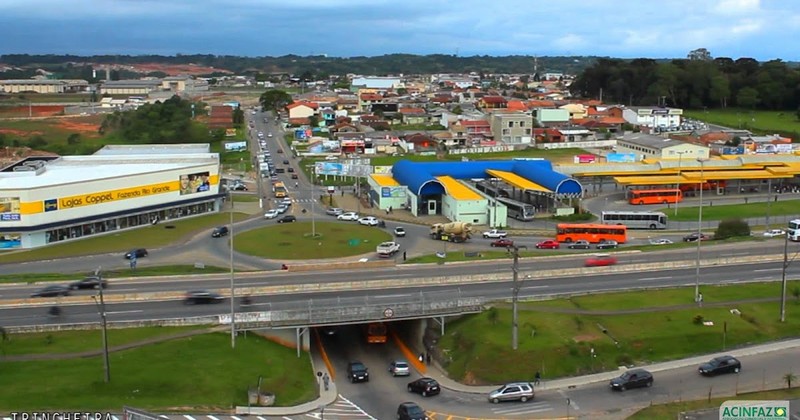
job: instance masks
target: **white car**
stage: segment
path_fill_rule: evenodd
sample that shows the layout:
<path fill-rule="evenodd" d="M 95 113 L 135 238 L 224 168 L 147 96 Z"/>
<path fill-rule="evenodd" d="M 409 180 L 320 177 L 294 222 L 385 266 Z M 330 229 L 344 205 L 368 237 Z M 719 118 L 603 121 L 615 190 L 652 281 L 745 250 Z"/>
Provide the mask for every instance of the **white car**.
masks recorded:
<path fill-rule="evenodd" d="M 288 197 L 286 197 L 281 200 L 280 204 L 283 205 L 287 206 L 287 207 L 292 205 L 292 199 Z"/>
<path fill-rule="evenodd" d="M 282 204 L 278 206 L 276 210 L 279 214 L 283 214 L 284 213 L 288 210 L 288 206 Z"/>
<path fill-rule="evenodd" d="M 779 229 L 770 229 L 772 230 L 765 231 L 763 234 L 764 237 L 780 237 L 786 235 L 786 231 Z"/>
<path fill-rule="evenodd" d="M 326 155 L 325 160 L 330 161 L 334 161 L 340 159 L 338 158 L 340 157 L 331 155 L 332 156 L 327 156 Z"/>
<path fill-rule="evenodd" d="M 360 217 L 359 217 L 358 213 L 354 212 L 346 212 L 337 216 L 337 220 L 355 221 L 359 220 Z"/>
<path fill-rule="evenodd" d="M 326 214 L 328 215 L 337 216 L 343 214 L 344 210 L 340 208 L 329 208 L 326 210 Z"/>
<path fill-rule="evenodd" d="M 662 238 L 660 239 L 652 239 L 648 242 L 652 245 L 664 245 L 673 244 L 673 241 L 672 241 L 668 239 Z"/>
<path fill-rule="evenodd" d="M 264 217 L 266 219 L 272 219 L 276 217 L 280 214 L 278 210 L 276 209 L 272 209 L 265 212 Z"/>
<path fill-rule="evenodd" d="M 379 222 L 377 218 L 372 216 L 366 216 L 368 217 L 363 217 L 359 219 L 358 218 L 358 223 L 362 225 L 375 226 L 377 226 Z"/>

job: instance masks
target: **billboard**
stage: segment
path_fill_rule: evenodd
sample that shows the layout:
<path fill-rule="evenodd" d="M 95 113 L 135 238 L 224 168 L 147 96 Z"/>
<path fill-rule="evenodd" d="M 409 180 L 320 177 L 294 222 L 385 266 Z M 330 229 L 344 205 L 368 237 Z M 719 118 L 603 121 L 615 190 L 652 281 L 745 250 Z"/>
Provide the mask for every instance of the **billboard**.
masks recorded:
<path fill-rule="evenodd" d="M 21 235 L 17 233 L 7 233 L 5 234 L 0 234 L 0 249 L 12 249 L 21 247 Z"/>
<path fill-rule="evenodd" d="M 381 197 L 386 198 L 402 198 L 406 196 L 405 191 L 405 187 L 399 186 L 395 186 L 393 187 L 381 187 Z"/>
<path fill-rule="evenodd" d="M 209 171 L 190 174 L 181 175 L 179 179 L 180 183 L 180 195 L 187 195 L 202 192 L 206 192 L 210 190 Z"/>
<path fill-rule="evenodd" d="M 595 163 L 596 161 L 596 157 L 595 155 L 587 154 L 580 154 L 582 155 L 578 155 L 574 156 L 574 163 Z"/>
<path fill-rule="evenodd" d="M 722 150 L 721 154 L 724 155 L 741 155 L 745 154 L 745 149 L 743 146 L 733 147 L 727 147 L 727 146 L 722 148 Z"/>
<path fill-rule="evenodd" d="M 224 147 L 225 151 L 239 151 L 246 150 L 247 148 L 247 142 L 245 141 L 238 141 L 234 142 L 226 142 L 224 143 Z"/>
<path fill-rule="evenodd" d="M 334 162 L 317 162 L 315 165 L 315 170 L 316 174 L 321 175 L 344 175 L 344 166 L 342 163 Z"/>
<path fill-rule="evenodd" d="M 20 197 L 0 197 L 0 222 L 11 221 L 21 221 L 20 202 Z"/>
<path fill-rule="evenodd" d="M 606 155 L 606 161 L 609 163 L 632 163 L 636 161 L 636 155 L 633 153 L 610 153 Z"/>

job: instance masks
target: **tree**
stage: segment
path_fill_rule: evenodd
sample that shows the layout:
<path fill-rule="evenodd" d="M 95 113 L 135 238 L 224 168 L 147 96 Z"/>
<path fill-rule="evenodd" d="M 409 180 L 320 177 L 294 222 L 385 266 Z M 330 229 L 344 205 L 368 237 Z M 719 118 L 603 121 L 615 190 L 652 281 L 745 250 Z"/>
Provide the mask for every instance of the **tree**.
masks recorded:
<path fill-rule="evenodd" d="M 72 146 L 76 145 L 80 143 L 81 137 L 79 133 L 73 133 L 68 136 L 67 140 L 67 144 Z"/>
<path fill-rule="evenodd" d="M 783 377 L 784 381 L 787 383 L 787 388 L 791 389 L 792 387 L 792 382 L 797 380 L 797 376 L 790 372 L 786 373 Z"/>
<path fill-rule="evenodd" d="M 460 105 L 456 105 L 452 110 L 453 113 L 457 115 L 461 115 L 463 112 L 462 107 L 461 109 Z M 800 119 L 800 109 L 798 109 L 798 119 Z"/>
<path fill-rule="evenodd" d="M 689 52 L 687 56 L 688 60 L 694 60 L 709 61 L 713 59 L 709 51 L 705 48 L 699 48 Z"/>
<path fill-rule="evenodd" d="M 245 117 L 244 112 L 239 105 L 232 112 L 232 120 L 234 125 L 239 126 L 243 125 L 244 123 Z"/>
<path fill-rule="evenodd" d="M 747 222 L 741 219 L 728 219 L 720 222 L 714 236 L 715 239 L 725 239 L 735 237 L 750 237 L 751 231 Z"/>
<path fill-rule="evenodd" d="M 309 118 L 309 124 L 312 128 L 314 127 L 318 127 L 319 125 L 319 117 L 316 115 L 311 115 Z"/>
<path fill-rule="evenodd" d="M 727 77 L 721 74 L 711 77 L 711 84 L 709 92 L 709 99 L 714 102 L 718 102 L 722 108 L 727 108 L 727 100 L 730 95 L 730 86 Z"/>
<path fill-rule="evenodd" d="M 273 111 L 278 112 L 293 102 L 292 96 L 284 91 L 273 89 L 265 92 L 259 98 L 259 102 L 265 111 Z"/>
<path fill-rule="evenodd" d="M 759 94 L 757 90 L 750 87 L 746 87 L 741 89 L 737 95 L 737 103 L 740 107 L 753 109 L 759 102 Z"/>

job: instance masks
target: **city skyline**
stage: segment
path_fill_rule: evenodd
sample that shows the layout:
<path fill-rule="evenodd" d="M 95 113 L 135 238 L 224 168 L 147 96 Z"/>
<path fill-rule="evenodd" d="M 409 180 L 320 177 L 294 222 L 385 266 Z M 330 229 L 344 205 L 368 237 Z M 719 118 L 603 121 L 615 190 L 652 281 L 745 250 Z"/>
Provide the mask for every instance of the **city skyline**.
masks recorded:
<path fill-rule="evenodd" d="M 375 56 L 398 53 L 423 55 L 432 54 L 505 56 L 509 55 L 683 58 L 692 50 L 705 47 L 715 57 L 800 60 L 800 46 L 788 41 L 800 35 L 800 3 L 771 0 L 674 0 L 660 3 L 625 0 L 609 3 L 572 0 L 557 2 L 510 0 L 494 3 L 465 0 L 457 3 L 409 0 L 400 4 L 386 0 L 307 0 L 301 3 L 272 0 L 205 0 L 201 3 L 184 0 L 110 0 L 100 6 L 93 0 L 39 0 L 34 11 L 30 2 L 6 0 L 0 4 L 0 37 L 6 40 L 0 54 L 146 55 L 206 54 L 240 56 L 326 55 L 333 57 Z"/>

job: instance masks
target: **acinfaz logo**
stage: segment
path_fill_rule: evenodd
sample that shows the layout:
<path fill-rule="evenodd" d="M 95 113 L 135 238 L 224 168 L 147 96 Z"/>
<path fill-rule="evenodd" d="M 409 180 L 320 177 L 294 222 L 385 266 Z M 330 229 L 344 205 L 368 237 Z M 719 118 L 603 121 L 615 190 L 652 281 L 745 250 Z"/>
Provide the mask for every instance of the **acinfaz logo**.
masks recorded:
<path fill-rule="evenodd" d="M 740 401 L 726 401 L 720 408 L 720 420 L 789 420 L 789 401 L 750 401 L 742 400 Z"/>

